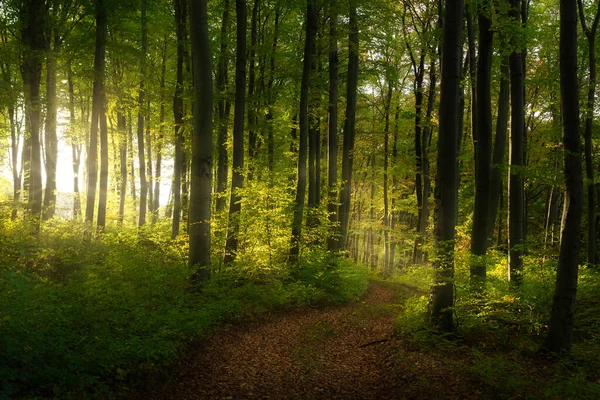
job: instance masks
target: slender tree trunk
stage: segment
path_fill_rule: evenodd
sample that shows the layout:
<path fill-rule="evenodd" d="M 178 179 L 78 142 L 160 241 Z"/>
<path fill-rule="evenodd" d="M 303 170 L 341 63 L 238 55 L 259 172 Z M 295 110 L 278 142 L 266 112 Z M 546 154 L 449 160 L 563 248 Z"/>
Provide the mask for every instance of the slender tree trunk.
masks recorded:
<path fill-rule="evenodd" d="M 45 128 L 44 136 L 45 142 L 45 155 L 46 185 L 43 206 L 43 220 L 48 220 L 54 216 L 56 207 L 56 172 L 58 153 L 57 122 L 57 85 L 56 81 L 57 69 L 57 55 L 60 45 L 54 29 L 50 29 L 47 33 L 51 36 L 46 39 L 48 44 L 46 58 L 46 105 Z"/>
<path fill-rule="evenodd" d="M 140 200 L 138 226 L 143 226 L 146 221 L 147 197 L 148 189 L 146 175 L 145 144 L 144 146 L 144 117 L 146 66 L 146 59 L 148 39 L 147 36 L 147 0 L 141 0 L 141 41 L 140 64 L 140 83 L 138 99 L 137 133 L 138 149 L 139 170 L 140 180 Z"/>
<path fill-rule="evenodd" d="M 498 101 L 498 111 L 496 123 L 496 132 L 492 160 L 492 165 L 490 179 L 490 203 L 488 209 L 488 219 L 487 224 L 488 229 L 487 236 L 488 240 L 492 243 L 493 235 L 502 189 L 502 167 L 504 162 L 507 134 L 510 100 L 509 73 L 509 66 L 508 57 L 504 57 L 501 66 L 501 72 L 500 89 Z"/>
<path fill-rule="evenodd" d="M 598 263 L 596 232 L 596 206 L 593 161 L 593 157 L 592 153 L 593 147 L 592 142 L 593 122 L 595 102 L 596 76 L 596 64 L 595 41 L 598 24 L 600 20 L 600 8 L 597 8 L 594 20 L 591 27 L 588 27 L 585 17 L 584 7 L 582 0 L 577 0 L 580 22 L 584 33 L 587 39 L 588 49 L 588 57 L 589 81 L 587 95 L 587 102 L 585 112 L 585 126 L 584 137 L 585 145 L 584 149 L 585 153 L 585 165 L 587 180 L 588 210 L 587 219 L 588 231 L 588 239 L 587 258 L 588 264 L 592 265 Z"/>
<path fill-rule="evenodd" d="M 471 99 L 471 122 L 472 138 L 475 145 L 478 138 L 478 115 L 477 113 L 479 109 L 478 105 L 477 76 L 477 69 L 475 43 L 475 32 L 473 18 L 473 14 L 471 10 L 472 7 L 468 7 L 466 11 L 467 30 L 468 42 L 469 72 L 470 77 Z M 475 159 L 477 155 L 475 151 Z"/>
<path fill-rule="evenodd" d="M 19 168 L 18 157 L 19 146 L 21 139 L 20 133 L 17 133 L 15 115 L 15 108 L 11 105 L 8 109 L 10 129 L 11 139 L 11 166 L 13 178 L 13 197 L 14 207 L 11 214 L 11 220 L 15 220 L 17 217 L 17 205 L 20 200 L 22 181 L 22 167 L 23 163 L 21 163 L 21 168 Z"/>
<path fill-rule="evenodd" d="M 173 100 L 173 109 L 175 128 L 175 144 L 174 167 L 174 175 L 172 188 L 173 196 L 173 208 L 172 231 L 171 235 L 174 240 L 179 235 L 181 211 L 181 178 L 183 162 L 183 148 L 184 144 L 183 131 L 183 117 L 184 113 L 183 92 L 183 72 L 184 50 L 186 23 L 186 4 L 185 0 L 175 0 L 175 19 L 177 43 L 176 83 Z"/>
<path fill-rule="evenodd" d="M 229 61 L 227 48 L 229 41 L 228 36 L 229 24 L 230 0 L 225 0 L 221 28 L 221 38 L 217 77 L 217 89 L 219 94 L 218 105 L 218 130 L 217 149 L 218 153 L 216 211 L 220 212 L 224 210 L 226 203 L 226 198 L 228 171 L 228 164 L 229 166 L 227 143 L 228 131 L 228 123 L 230 108 L 230 102 L 227 95 L 228 75 L 228 67 Z"/>
<path fill-rule="evenodd" d="M 102 94 L 99 119 L 100 127 L 100 171 L 99 194 L 98 209 L 97 226 L 99 233 L 104 229 L 106 222 L 107 194 L 108 188 L 108 171 L 109 167 L 108 152 L 108 138 L 106 112 L 106 98 L 104 92 L 104 83 L 102 80 Z"/>
<path fill-rule="evenodd" d="M 22 5 L 20 18 L 22 22 L 22 38 L 24 46 L 21 72 L 25 88 L 25 94 L 26 110 L 30 134 L 29 138 L 30 144 L 30 166 L 28 206 L 36 235 L 39 231 L 39 220 L 41 216 L 42 204 L 42 188 L 40 126 L 40 87 L 43 57 L 45 44 L 44 37 L 45 13 L 45 2 L 41 0 L 28 0 Z"/>
<path fill-rule="evenodd" d="M 153 213 L 152 220 L 154 224 L 159 218 L 158 211 L 160 206 L 160 202 L 162 165 L 162 153 L 164 137 L 165 107 L 165 97 L 164 97 L 166 85 L 165 78 L 166 80 L 167 42 L 166 39 L 163 44 L 162 55 L 160 89 L 160 105 L 159 118 L 158 137 L 156 143 L 156 162 L 155 175 L 154 198 L 154 203 L 152 207 Z"/>
<path fill-rule="evenodd" d="M 458 122 L 457 118 L 460 93 L 461 59 L 461 40 L 463 13 L 463 0 L 446 0 L 444 9 L 443 28 L 440 110 L 437 171 L 437 177 L 435 194 L 436 202 L 436 217 L 435 236 L 436 260 L 434 264 L 434 283 L 431 287 L 430 308 L 431 324 L 438 329 L 448 331 L 453 329 L 453 322 L 454 288 L 453 284 L 454 270 L 454 253 L 455 227 L 457 219 L 457 208 L 458 174 L 457 170 Z"/>
<path fill-rule="evenodd" d="M 119 132 L 119 149 L 120 171 L 119 200 L 119 223 L 123 222 L 125 207 L 127 184 L 127 142 L 126 117 L 122 111 L 117 111 L 117 128 Z"/>
<path fill-rule="evenodd" d="M 153 189 L 154 181 L 152 163 L 153 165 L 152 154 L 152 149 L 153 139 L 151 131 L 151 106 L 150 101 L 147 101 L 147 108 L 145 124 L 146 136 L 145 134 L 146 156 L 146 164 L 147 172 L 146 170 L 147 192 L 147 209 L 149 214 L 152 214 L 154 210 L 153 209 L 154 200 L 153 195 Z"/>
<path fill-rule="evenodd" d="M 393 271 L 395 264 L 395 252 L 396 244 L 395 229 L 398 218 L 398 214 L 396 204 L 398 193 L 398 182 L 396 174 L 392 171 L 392 190 L 391 213 L 390 230 L 391 234 L 389 248 L 389 261 L 388 263 L 390 271 Z M 397 165 L 398 159 L 398 140 L 399 130 L 400 106 L 400 102 L 396 106 L 394 121 L 393 138 L 392 153 L 392 165 Z"/>
<path fill-rule="evenodd" d="M 357 91 L 359 60 L 358 61 L 359 43 L 359 37 L 357 7 L 357 0 L 349 0 L 349 51 L 346 112 L 343 135 L 342 172 L 342 182 L 340 194 L 340 204 L 338 213 L 341 231 L 339 245 L 340 249 L 345 249 L 349 225 L 351 191 L 352 177 L 352 169 L 354 157 L 356 110 Z"/>
<path fill-rule="evenodd" d="M 386 98 L 384 100 L 384 119 L 385 123 L 384 128 L 384 148 L 383 183 L 384 217 L 383 215 L 384 228 L 383 247 L 384 252 L 383 265 L 384 274 L 388 276 L 391 275 L 391 264 L 389 258 L 389 252 L 390 248 L 389 241 L 390 218 L 389 201 L 389 139 L 390 117 L 391 102 L 393 93 L 393 81 L 388 77 L 388 90 Z"/>
<path fill-rule="evenodd" d="M 255 89 L 255 73 L 257 37 L 257 17 L 259 6 L 259 0 L 254 0 L 252 9 L 250 34 L 251 38 L 248 61 L 248 103 L 247 111 L 248 123 L 248 181 L 252 180 L 255 167 L 255 163 L 257 155 L 257 130 L 256 121 L 257 105 Z"/>
<path fill-rule="evenodd" d="M 244 182 L 244 111 L 246 99 L 245 93 L 246 87 L 246 27 L 247 23 L 246 10 L 246 0 L 236 0 L 237 25 L 236 52 L 236 71 L 233 138 L 233 171 L 231 187 L 228 222 L 227 236 L 225 250 L 224 263 L 231 263 L 235 259 L 238 248 L 239 221 L 241 213 L 241 197 L 239 191 L 243 186 Z"/>
<path fill-rule="evenodd" d="M 273 107 L 275 99 L 274 93 L 275 63 L 275 57 L 278 39 L 280 20 L 280 13 L 279 8 L 276 9 L 275 20 L 274 33 L 270 58 L 270 65 L 269 78 L 267 86 L 267 94 L 268 98 L 267 103 L 267 109 L 266 120 L 268 132 L 268 168 L 272 176 L 274 169 L 274 154 L 275 150 L 274 135 L 274 128 L 273 124 L 274 112 Z"/>
<path fill-rule="evenodd" d="M 563 120 L 564 170 L 566 187 L 565 198 L 565 212 L 564 227 L 562 233 L 555 290 L 550 318 L 548 334 L 544 345 L 547 350 L 556 352 L 571 349 L 573 337 L 573 321 L 577 288 L 578 270 L 579 232 L 583 206 L 583 192 L 580 135 L 580 120 L 578 94 L 577 59 L 577 13 L 575 0 L 561 0 L 560 7 L 560 79 Z"/>
<path fill-rule="evenodd" d="M 100 121 L 100 115 L 102 112 L 104 72 L 105 68 L 105 54 L 107 27 L 107 16 L 104 0 L 96 0 L 96 46 L 94 64 L 94 80 L 92 106 L 91 127 L 88 152 L 87 175 L 86 223 L 88 224 L 88 230 L 92 228 L 93 222 L 98 175 L 98 132 Z"/>
<path fill-rule="evenodd" d="M 413 264 L 422 264 L 422 248 L 424 240 L 420 222 L 422 220 L 423 208 L 423 197 L 422 154 L 422 131 L 423 87 L 424 67 L 425 55 L 421 54 L 418 67 L 413 61 L 413 68 L 415 72 L 414 92 L 415 96 L 415 136 L 414 143 L 416 164 L 415 189 L 417 200 L 417 208 L 418 212 L 417 223 L 417 235 L 415 242 L 413 253 Z"/>
<path fill-rule="evenodd" d="M 307 0 L 306 29 L 306 35 L 304 52 L 303 69 L 300 98 L 299 113 L 299 141 L 297 179 L 297 183 L 292 231 L 291 245 L 289 254 L 292 261 L 297 261 L 300 251 L 300 246 L 302 231 L 302 224 L 306 191 L 306 173 L 307 151 L 307 142 L 309 131 L 308 109 L 309 105 L 309 86 L 311 71 L 313 47 L 316 35 L 316 21 L 314 0 Z"/>
<path fill-rule="evenodd" d="M 327 243 L 329 251 L 339 248 L 338 225 L 338 208 L 337 204 L 338 184 L 338 140 L 337 136 L 338 114 L 338 70 L 339 66 L 338 55 L 338 49 L 337 18 L 338 20 L 337 0 L 329 0 L 329 17 L 330 21 L 329 32 L 329 78 L 328 123 L 328 208 L 329 220 L 332 228 Z"/>
<path fill-rule="evenodd" d="M 524 77 L 522 57 L 522 50 L 516 50 L 509 57 L 511 80 L 510 84 L 511 90 L 511 122 L 510 145 L 510 168 L 508 189 L 509 197 L 508 209 L 509 241 L 509 280 L 518 285 L 521 279 L 523 265 L 522 261 L 524 240 L 524 182 L 521 169 L 524 165 L 524 129 L 525 125 L 524 114 Z M 521 0 L 511 0 L 512 9 L 511 15 L 514 20 L 520 23 L 519 5 Z"/>
<path fill-rule="evenodd" d="M 486 15 L 488 3 L 480 4 L 478 13 L 479 31 L 479 54 L 477 68 L 477 139 L 475 149 L 476 153 L 475 176 L 475 194 L 473 224 L 471 242 L 471 252 L 472 256 L 470 272 L 472 283 L 476 286 L 481 286 L 486 278 L 486 262 L 485 257 L 487 249 L 488 217 L 488 210 L 490 199 L 490 193 L 492 129 L 491 94 L 491 73 L 493 46 L 493 32 L 491 28 L 491 21 Z"/>
<path fill-rule="evenodd" d="M 79 183 L 79 172 L 81 160 L 82 146 L 80 140 L 75 132 L 71 131 L 71 135 L 73 182 L 73 221 L 79 221 L 81 217 L 81 209 Z M 72 67 L 70 59 L 67 64 L 67 75 L 69 99 L 69 110 L 71 129 L 76 126 L 74 88 Z M 82 120 L 84 118 L 82 109 Z"/>
<path fill-rule="evenodd" d="M 189 265 L 195 269 L 194 278 L 203 281 L 209 278 L 211 257 L 210 248 L 210 231 L 212 183 L 212 155 L 213 151 L 212 134 L 212 113 L 213 109 L 212 100 L 213 95 L 211 57 L 209 43 L 207 7 L 207 0 L 191 1 L 190 16 L 194 85 L 194 97 L 192 149 L 192 164 L 189 219 L 190 223 L 189 232 L 190 236 L 189 259 Z"/>

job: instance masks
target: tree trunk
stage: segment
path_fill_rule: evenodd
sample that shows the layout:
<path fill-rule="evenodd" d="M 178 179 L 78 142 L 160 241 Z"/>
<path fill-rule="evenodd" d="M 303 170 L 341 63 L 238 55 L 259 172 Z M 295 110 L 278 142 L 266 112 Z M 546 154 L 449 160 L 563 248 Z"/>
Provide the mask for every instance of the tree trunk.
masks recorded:
<path fill-rule="evenodd" d="M 210 238 L 212 163 L 213 144 L 212 139 L 212 114 L 213 106 L 212 101 L 213 95 L 211 57 L 209 43 L 207 8 L 207 0 L 198 0 L 190 3 L 190 17 L 194 86 L 193 134 L 192 139 L 192 163 L 189 219 L 190 223 L 189 232 L 190 239 L 189 256 L 189 265 L 197 270 L 193 276 L 200 281 L 208 279 L 210 275 L 209 269 L 211 256 L 210 247 Z"/>
<path fill-rule="evenodd" d="M 166 84 L 165 81 L 166 77 L 167 45 L 166 39 L 163 44 L 162 53 L 161 75 L 160 86 L 160 104 L 158 136 L 156 146 L 156 162 L 155 175 L 154 198 L 154 203 L 152 207 L 153 214 L 152 219 L 154 224 L 158 219 L 158 211 L 160 206 L 160 202 L 162 165 L 162 153 L 164 137 L 165 107 L 165 96 L 164 98 Z"/>
<path fill-rule="evenodd" d="M 338 144 L 337 134 L 338 116 L 338 51 L 337 18 L 338 20 L 337 0 L 329 0 L 329 17 L 330 21 L 329 44 L 329 88 L 328 111 L 328 209 L 329 219 L 331 226 L 331 232 L 327 242 L 328 250 L 334 250 L 339 248 L 338 240 L 339 242 L 337 223 L 338 225 L 338 209 L 337 202 L 338 180 L 338 166 L 337 162 Z"/>
<path fill-rule="evenodd" d="M 146 66 L 146 58 L 148 41 L 147 18 L 146 14 L 147 8 L 147 0 L 141 0 L 141 41 L 140 64 L 140 83 L 138 99 L 137 137 L 138 143 L 138 154 L 140 182 L 140 198 L 138 226 L 143 226 L 146 221 L 147 197 L 148 189 L 146 177 L 146 168 L 144 138 L 144 117 Z"/>
<path fill-rule="evenodd" d="M 480 287 L 486 280 L 486 262 L 485 257 L 487 249 L 488 217 L 488 210 L 490 199 L 490 189 L 492 130 L 491 95 L 491 73 L 493 46 L 493 32 L 491 28 L 491 21 L 485 14 L 488 10 L 485 3 L 479 5 L 478 17 L 479 29 L 479 54 L 477 68 L 477 138 L 475 149 L 476 154 L 475 173 L 475 193 L 473 223 L 471 242 L 471 253 L 472 257 L 470 269 L 471 283 Z"/>
<path fill-rule="evenodd" d="M 173 100 L 173 109 L 175 128 L 175 152 L 174 159 L 173 198 L 173 214 L 171 235 L 174 240 L 179 235 L 181 211 L 181 180 L 183 161 L 183 148 L 184 144 L 183 129 L 183 117 L 184 113 L 183 92 L 183 69 L 186 22 L 186 4 L 185 0 L 175 0 L 175 19 L 177 43 L 176 83 Z"/>
<path fill-rule="evenodd" d="M 246 10 L 246 0 L 236 0 L 237 25 L 236 52 L 236 71 L 234 117 L 233 140 L 233 173 L 232 177 L 229 210 L 227 234 L 224 261 L 226 263 L 231 263 L 235 259 L 238 248 L 239 220 L 241 213 L 241 197 L 239 191 L 243 186 L 244 182 L 244 110 L 246 98 L 245 94 L 246 86 L 246 27 L 247 23 Z"/>
<path fill-rule="evenodd" d="M 45 44 L 44 37 L 45 11 L 45 2 L 41 0 L 28 0 L 22 5 L 20 18 L 22 22 L 22 38 L 24 46 L 21 72 L 25 88 L 25 99 L 30 133 L 29 137 L 30 143 L 30 168 L 28 205 L 34 227 L 35 234 L 39 233 L 39 220 L 41 216 L 42 204 L 42 188 L 40 126 L 40 87 L 43 57 Z"/>
<path fill-rule="evenodd" d="M 104 0 L 96 0 L 96 46 L 94 64 L 94 79 L 92 105 L 91 127 L 88 152 L 87 177 L 86 221 L 89 230 L 91 230 L 93 223 L 95 199 L 98 176 L 98 132 L 103 105 L 103 88 L 105 64 L 105 56 L 107 25 L 107 15 Z"/>
<path fill-rule="evenodd" d="M 57 69 L 57 55 L 60 45 L 58 38 L 54 29 L 49 29 L 47 33 L 50 37 L 46 38 L 47 42 L 46 67 L 46 105 L 45 128 L 44 136 L 45 142 L 45 155 L 46 185 L 43 204 L 43 220 L 48 220 L 54 216 L 56 207 L 56 173 L 58 153 L 57 122 L 57 85 L 56 81 Z"/>
<path fill-rule="evenodd" d="M 228 171 L 228 164 L 229 166 L 227 143 L 228 131 L 228 122 L 230 110 L 230 102 L 227 94 L 228 76 L 228 66 L 229 62 L 227 46 L 229 42 L 228 38 L 229 20 L 230 5 L 229 0 L 225 0 L 221 28 L 221 38 L 216 85 L 219 96 L 218 103 L 218 130 L 217 149 L 218 153 L 216 211 L 220 212 L 224 210 L 226 203 L 226 198 Z"/>
<path fill-rule="evenodd" d="M 521 169 L 524 165 L 524 129 L 525 125 L 524 114 L 524 76 L 522 58 L 522 50 L 516 50 L 509 57 L 511 79 L 510 83 L 511 109 L 511 125 L 509 157 L 510 157 L 510 167 L 508 189 L 509 196 L 508 211 L 509 215 L 508 219 L 509 231 L 508 239 L 509 251 L 509 280 L 517 285 L 520 283 L 523 266 L 522 262 L 524 239 L 524 182 Z M 512 9 L 511 16 L 520 24 L 519 4 L 521 0 L 511 0 Z"/>
<path fill-rule="evenodd" d="M 259 0 L 254 0 L 251 18 L 251 41 L 248 60 L 249 64 L 248 71 L 248 108 L 247 106 L 248 120 L 248 181 L 252 180 L 257 154 L 257 129 L 256 122 L 257 104 L 255 90 L 255 75 L 257 36 L 257 17 L 259 6 Z"/>
<path fill-rule="evenodd" d="M 588 237 L 587 260 L 590 265 L 597 264 L 598 262 L 596 235 L 596 208 L 594 176 L 592 151 L 593 147 L 592 142 L 593 122 L 595 102 L 596 76 L 596 64 L 595 41 L 598 24 L 600 20 L 600 8 L 597 9 L 594 20 L 591 27 L 587 26 L 582 0 L 577 1 L 581 25 L 584 33 L 587 39 L 588 49 L 588 58 L 589 78 L 586 109 L 584 138 L 585 144 L 585 166 L 587 179 L 588 209 L 587 219 L 588 231 Z"/>
<path fill-rule="evenodd" d="M 309 130 L 308 112 L 309 100 L 309 86 L 311 71 L 313 47 L 316 35 L 316 21 L 314 0 L 307 0 L 306 29 L 306 35 L 304 52 L 303 69 L 300 98 L 299 113 L 299 139 L 297 183 L 292 230 L 292 236 L 289 256 L 292 261 L 296 261 L 299 255 L 302 230 L 302 225 L 306 187 L 307 142 Z"/>
<path fill-rule="evenodd" d="M 458 176 L 457 167 L 458 125 L 461 65 L 462 58 L 461 49 L 461 40 L 463 13 L 463 0 L 446 0 L 444 9 L 443 28 L 440 110 L 437 171 L 437 177 L 435 195 L 436 201 L 435 238 L 436 260 L 434 264 L 434 283 L 431 287 L 430 306 L 431 323 L 436 329 L 451 331 L 453 327 L 454 288 L 453 284 L 454 270 L 454 253 L 455 227 L 457 219 L 457 206 Z"/>
<path fill-rule="evenodd" d="M 359 44 L 358 20 L 356 0 L 350 0 L 349 19 L 349 51 L 346 112 L 343 135 L 342 172 L 342 182 L 340 194 L 340 204 L 338 213 L 339 217 L 341 231 L 340 236 L 339 249 L 345 249 L 349 225 L 350 207 L 352 176 L 352 170 L 354 155 L 357 91 L 359 60 L 358 61 Z"/>
<path fill-rule="evenodd" d="M 274 128 L 273 123 L 274 113 L 273 106 L 275 100 L 273 90 L 275 74 L 275 57 L 278 40 L 280 20 L 280 9 L 276 8 L 275 20 L 274 33 L 270 58 L 270 65 L 269 78 L 267 86 L 268 95 L 267 104 L 267 109 L 266 120 L 268 132 L 268 166 L 271 176 L 274 170 L 274 153 L 275 149 L 274 138 Z"/>
<path fill-rule="evenodd" d="M 573 320 L 577 287 L 578 273 L 579 232 L 582 214 L 583 202 L 582 164 L 581 160 L 580 131 L 580 120 L 578 94 L 577 59 L 577 13 L 575 0 L 562 0 L 560 4 L 560 79 L 563 120 L 564 170 L 566 187 L 565 200 L 566 215 L 562 233 L 555 290 L 550 318 L 548 334 L 544 345 L 547 350 L 556 352 L 571 349 L 573 337 Z"/>
<path fill-rule="evenodd" d="M 391 102 L 393 93 L 393 81 L 388 77 L 388 90 L 386 98 L 384 100 L 384 119 L 385 123 L 384 128 L 384 148 L 383 183 L 383 190 L 384 212 L 383 220 L 384 226 L 383 248 L 384 252 L 383 265 L 383 271 L 386 276 L 390 276 L 392 271 L 389 259 L 389 252 L 390 248 L 389 243 L 390 215 L 389 206 L 389 139 L 390 117 Z"/>
<path fill-rule="evenodd" d="M 152 152 L 153 136 L 151 132 L 151 105 L 149 99 L 147 102 L 147 108 L 145 124 L 146 136 L 145 134 L 146 156 L 146 170 L 147 192 L 147 209 L 149 214 L 153 214 L 153 207 L 154 201 L 153 194 L 153 189 L 154 181 L 152 164 L 153 164 L 152 156 Z"/>
<path fill-rule="evenodd" d="M 498 111 L 496 123 L 496 131 L 492 161 L 492 168 L 490 174 L 490 203 L 488 209 L 488 218 L 487 225 L 488 229 L 487 236 L 488 240 L 492 243 L 494 230 L 502 189 L 502 168 L 504 161 L 507 133 L 509 109 L 510 104 L 509 99 L 510 90 L 509 83 L 509 66 L 508 57 L 503 57 L 501 69 L 500 91 L 498 101 Z"/>
<path fill-rule="evenodd" d="M 126 117 L 122 111 L 117 111 L 117 128 L 120 134 L 119 145 L 120 174 L 119 197 L 119 223 L 123 222 L 125 207 L 127 184 L 127 142 L 126 121 Z"/>
<path fill-rule="evenodd" d="M 104 81 L 102 81 L 102 94 L 99 119 L 100 127 L 100 171 L 99 194 L 97 226 L 99 233 L 104 229 L 106 222 L 107 194 L 108 186 L 108 171 L 109 167 L 108 152 L 108 138 L 106 112 L 106 98 L 104 92 Z"/>

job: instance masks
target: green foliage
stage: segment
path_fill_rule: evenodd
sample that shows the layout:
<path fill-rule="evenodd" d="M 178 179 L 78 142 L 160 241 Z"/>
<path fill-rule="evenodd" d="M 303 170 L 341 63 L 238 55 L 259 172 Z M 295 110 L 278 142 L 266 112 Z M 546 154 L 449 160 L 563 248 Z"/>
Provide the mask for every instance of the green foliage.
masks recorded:
<path fill-rule="evenodd" d="M 597 293 L 600 282 L 600 276 L 594 268 L 584 267 L 580 269 L 578 300 L 574 325 L 574 346 L 571 356 L 559 360 L 542 357 L 538 351 L 545 336 L 556 275 L 556 261 L 531 252 L 524 258 L 524 278 L 519 288 L 512 287 L 507 281 L 507 262 L 505 253 L 491 250 L 486 257 L 487 271 L 487 283 L 484 293 L 473 289 L 469 283 L 469 251 L 458 251 L 455 256 L 455 275 L 456 301 L 454 312 L 457 329 L 452 335 L 441 335 L 429 329 L 427 318 L 428 300 L 427 296 L 418 296 L 407 299 L 402 312 L 393 323 L 396 331 L 408 338 L 422 350 L 440 357 L 450 358 L 462 368 L 468 368 L 470 377 L 485 398 L 551 398 L 596 399 L 600 394 L 599 376 L 600 364 L 600 304 Z M 414 282 L 420 286 L 428 281 L 424 278 L 428 267 L 417 267 L 396 278 L 408 284 Z"/>
<path fill-rule="evenodd" d="M 157 372 L 174 360 L 180 350 L 188 341 L 205 337 L 220 321 L 261 316 L 296 304 L 339 303 L 355 298 L 366 290 L 366 272 L 346 259 L 336 259 L 321 252 L 311 252 L 303 262 L 289 271 L 282 266 L 278 274 L 251 273 L 253 267 L 243 261 L 213 272 L 214 277 L 201 291 L 190 290 L 189 277 L 192 273 L 186 265 L 185 249 L 169 239 L 168 223 L 141 229 L 126 226 L 116 232 L 108 227 L 106 233 L 91 242 L 82 241 L 83 226 L 77 223 L 53 221 L 45 225 L 38 241 L 31 240 L 23 224 L 1 219 L 0 240 L 0 383 L 0 397 L 42 396 L 55 398 L 79 396 L 106 397 L 117 382 L 125 385 L 136 377 Z"/>

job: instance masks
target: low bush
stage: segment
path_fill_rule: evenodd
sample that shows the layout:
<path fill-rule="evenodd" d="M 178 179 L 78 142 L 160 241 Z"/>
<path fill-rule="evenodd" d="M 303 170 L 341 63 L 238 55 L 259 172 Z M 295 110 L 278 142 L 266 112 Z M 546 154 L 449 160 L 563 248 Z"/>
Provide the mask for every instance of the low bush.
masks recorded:
<path fill-rule="evenodd" d="M 108 229 L 100 238 L 87 242 L 82 241 L 83 226 L 67 222 L 54 222 L 45 225 L 38 241 L 32 240 L 23 226 L 3 219 L 0 235 L 0 398 L 28 398 L 107 397 L 115 383 L 156 371 L 172 362 L 188 341 L 205 337 L 221 321 L 252 317 L 294 305 L 343 302 L 358 297 L 367 288 L 366 272 L 345 259 L 338 259 L 316 252 L 308 252 L 306 260 L 281 274 L 240 274 L 249 265 L 237 264 L 214 271 L 213 278 L 200 290 L 191 290 L 188 279 L 193 272 L 186 266 L 186 249 L 169 239 L 169 231 L 158 226 L 140 231 L 136 228 Z"/>

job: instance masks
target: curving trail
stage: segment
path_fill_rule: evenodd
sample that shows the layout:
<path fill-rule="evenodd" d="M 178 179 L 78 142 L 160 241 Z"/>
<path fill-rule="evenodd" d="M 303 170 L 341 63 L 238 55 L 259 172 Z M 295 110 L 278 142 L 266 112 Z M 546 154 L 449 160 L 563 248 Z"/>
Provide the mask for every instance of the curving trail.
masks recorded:
<path fill-rule="evenodd" d="M 431 399 L 475 398 L 464 378 L 442 360 L 412 348 L 393 332 L 392 323 L 406 297 L 417 294 L 414 289 L 397 283 L 372 281 L 366 295 L 362 300 L 342 307 L 299 310 L 244 326 L 235 326 L 215 336 L 205 344 L 190 348 L 171 374 L 170 379 L 150 396 L 155 399 Z"/>

